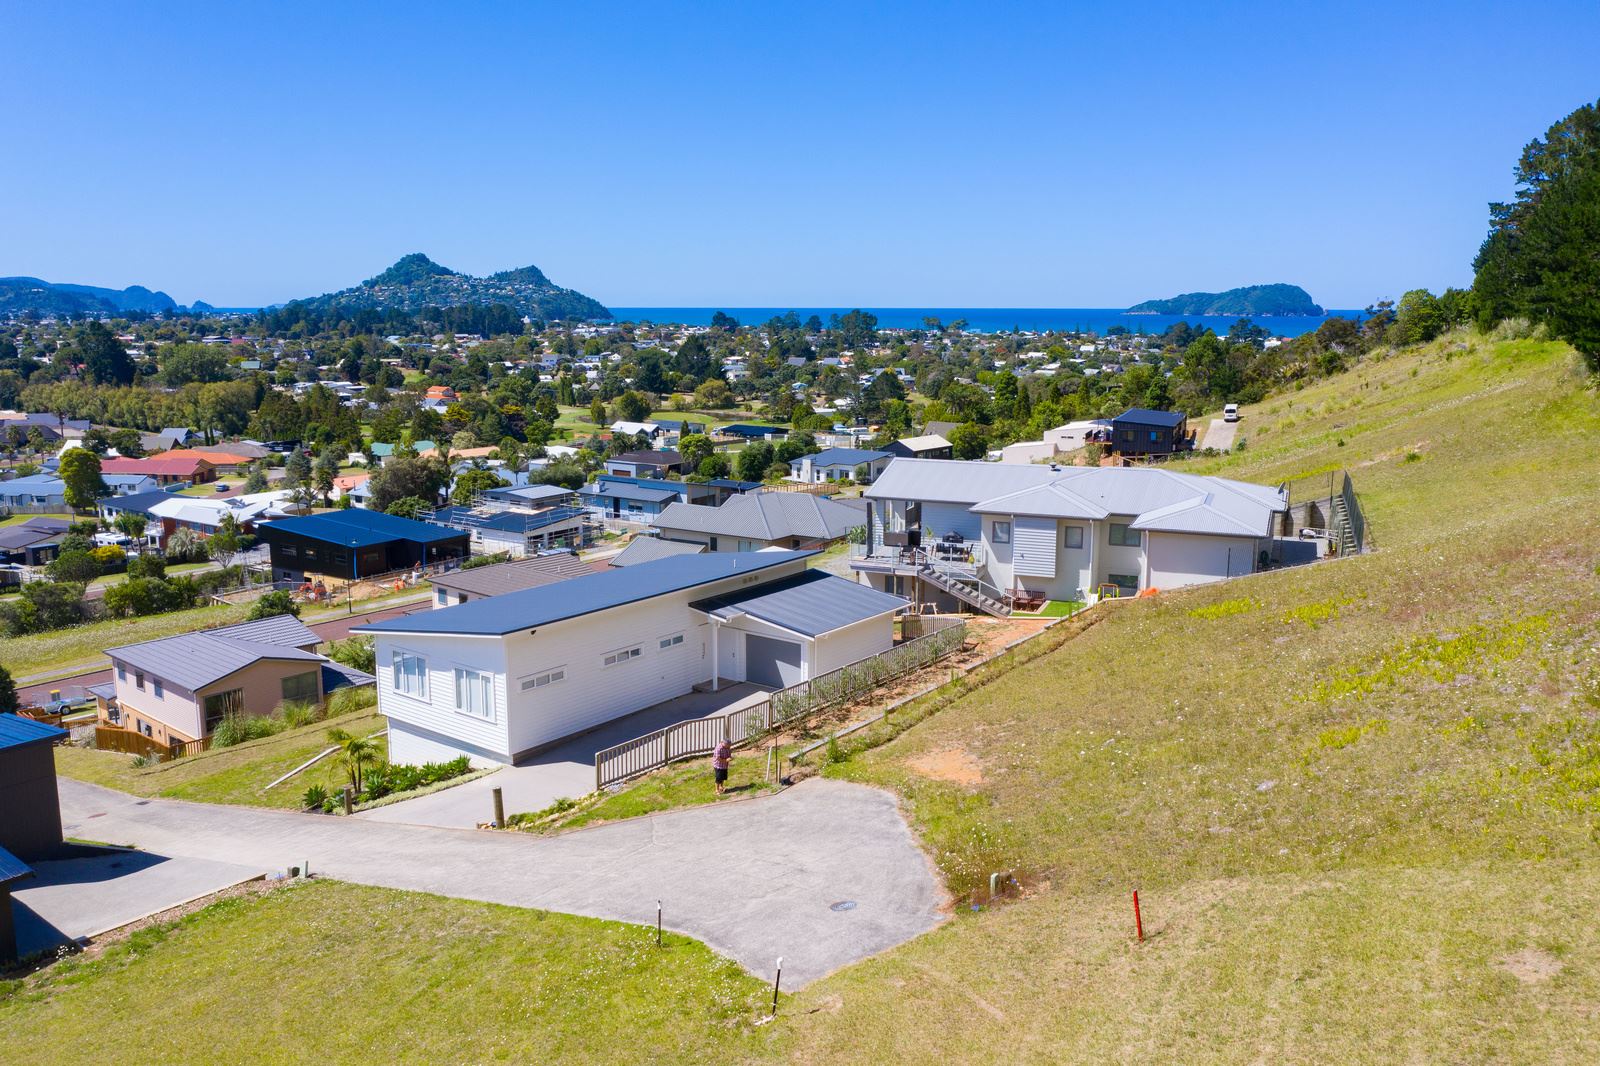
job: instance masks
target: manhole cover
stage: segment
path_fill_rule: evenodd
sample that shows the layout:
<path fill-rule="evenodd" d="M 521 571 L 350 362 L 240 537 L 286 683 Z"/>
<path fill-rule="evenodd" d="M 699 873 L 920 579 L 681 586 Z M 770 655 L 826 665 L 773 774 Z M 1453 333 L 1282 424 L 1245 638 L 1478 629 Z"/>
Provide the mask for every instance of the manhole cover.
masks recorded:
<path fill-rule="evenodd" d="M 855 901 L 851 900 L 842 900 L 834 903 L 830 905 L 830 910 L 837 912 L 848 911 L 854 909 L 857 905 Z"/>

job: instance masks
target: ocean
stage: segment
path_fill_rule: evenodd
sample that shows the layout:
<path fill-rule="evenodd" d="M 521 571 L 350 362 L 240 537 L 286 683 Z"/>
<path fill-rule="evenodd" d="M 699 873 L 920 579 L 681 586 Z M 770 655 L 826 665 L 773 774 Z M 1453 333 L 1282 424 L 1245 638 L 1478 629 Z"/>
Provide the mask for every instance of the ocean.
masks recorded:
<path fill-rule="evenodd" d="M 879 328 L 923 328 L 924 317 L 937 317 L 946 325 L 965 318 L 969 329 L 985 333 L 1006 332 L 1016 329 L 1028 332 L 1067 331 L 1088 331 L 1103 335 L 1113 326 L 1121 325 L 1136 333 L 1160 333 L 1181 320 L 1197 328 L 1208 327 L 1224 336 L 1239 316 L 1212 316 L 1130 315 L 1119 309 L 1063 308 L 864 308 L 877 316 Z M 848 313 L 852 308 L 610 307 L 618 321 L 708 325 L 714 313 L 720 309 L 745 325 L 758 325 L 792 310 L 803 321 L 814 314 L 827 323 L 831 315 Z M 1273 316 L 1254 320 L 1277 336 L 1291 337 L 1314 330 L 1327 318 L 1308 316 Z M 1328 316 L 1363 317 L 1359 310 L 1330 310 Z"/>

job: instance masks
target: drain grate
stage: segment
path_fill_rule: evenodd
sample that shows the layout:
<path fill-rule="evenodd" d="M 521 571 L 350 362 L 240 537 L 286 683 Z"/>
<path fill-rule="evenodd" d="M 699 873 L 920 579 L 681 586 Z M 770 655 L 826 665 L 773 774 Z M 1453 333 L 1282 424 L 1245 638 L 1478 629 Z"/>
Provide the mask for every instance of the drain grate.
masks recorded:
<path fill-rule="evenodd" d="M 856 901 L 850 900 L 841 900 L 830 905 L 830 910 L 837 912 L 849 911 L 857 907 Z"/>

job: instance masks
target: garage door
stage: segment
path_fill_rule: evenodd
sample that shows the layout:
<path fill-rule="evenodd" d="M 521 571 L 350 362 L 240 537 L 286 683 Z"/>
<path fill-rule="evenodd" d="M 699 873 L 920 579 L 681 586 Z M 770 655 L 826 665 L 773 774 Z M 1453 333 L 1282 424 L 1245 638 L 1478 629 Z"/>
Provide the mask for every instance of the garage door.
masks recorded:
<path fill-rule="evenodd" d="M 802 681 L 802 645 L 797 642 L 756 636 L 746 634 L 747 680 L 759 684 L 777 688 L 787 687 Z"/>

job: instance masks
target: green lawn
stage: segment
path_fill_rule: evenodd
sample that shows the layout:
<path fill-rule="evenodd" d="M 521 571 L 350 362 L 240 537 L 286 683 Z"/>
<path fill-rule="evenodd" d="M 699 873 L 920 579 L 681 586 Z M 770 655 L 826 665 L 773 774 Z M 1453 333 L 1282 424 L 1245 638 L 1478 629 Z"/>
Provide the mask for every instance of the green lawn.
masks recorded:
<path fill-rule="evenodd" d="M 59 673 L 70 667 L 95 668 L 106 666 L 103 649 L 243 621 L 247 607 L 236 605 L 209 605 L 188 610 L 133 619 L 110 620 L 39 634 L 34 634 L 6 640 L 5 663 L 15 678 L 20 679 L 29 675 Z"/>
<path fill-rule="evenodd" d="M 4 518 L 0 518 L 0 528 L 22 525 L 32 519 L 39 518 L 50 518 L 65 521 L 72 521 L 77 520 L 77 516 L 69 514 L 18 514 Z"/>
<path fill-rule="evenodd" d="M 1048 600 L 1039 612 L 1017 612 L 1017 617 L 1065 617 L 1083 608 L 1085 604 L 1080 601 L 1062 601 Z"/>
<path fill-rule="evenodd" d="M 693 759 L 642 778 L 624 790 L 607 793 L 593 805 L 581 806 L 562 817 L 552 818 L 543 825 L 526 827 L 532 831 L 549 831 L 641 816 L 665 810 L 734 800 L 769 793 L 777 786 L 765 779 L 765 753 L 754 749 L 736 752 L 730 772 L 729 792 L 721 797 L 716 794 L 709 757 Z M 781 769 L 783 764 L 780 751 L 774 758 L 774 769 Z"/>
<path fill-rule="evenodd" d="M 218 903 L 172 924 L 138 932 L 94 961 L 67 960 L 0 999 L 0 1063 L 233 1062 L 263 1064 L 411 1062 L 614 1063 L 620 1061 L 739 1062 L 775 1043 L 773 1030 L 753 1024 L 764 1011 L 769 988 L 694 940 L 668 933 L 658 949 L 653 928 L 329 882 L 312 882 Z"/>
<path fill-rule="evenodd" d="M 895 789 L 954 892 L 966 894 L 1003 869 L 1048 886 L 1036 898 L 955 924 L 807 990 L 802 999 L 841 998 L 836 1016 L 803 1021 L 802 1060 L 895 1061 L 911 1050 L 931 1059 L 1385 1061 L 1434 1058 L 1442 1047 L 1461 1060 L 1593 1061 L 1600 1053 L 1592 1012 L 1600 987 L 1594 928 L 1573 918 L 1595 907 L 1600 859 L 1600 670 L 1595 664 L 1600 462 L 1577 460 L 1600 443 L 1600 397 L 1583 389 L 1574 358 L 1562 345 L 1520 342 L 1455 349 L 1456 336 L 1419 353 L 1383 360 L 1247 410 L 1252 441 L 1247 453 L 1183 466 L 1269 484 L 1330 467 L 1349 466 L 1382 551 L 1122 605 L 1078 639 L 969 693 L 883 746 L 860 751 L 826 772 Z M 1142 950 L 1128 945 L 1134 886 L 1160 935 Z"/>
<path fill-rule="evenodd" d="M 345 784 L 331 757 L 269 791 L 263 791 L 273 780 L 330 746 L 326 730 L 335 726 L 362 737 L 384 728 L 384 720 L 370 709 L 231 747 L 217 749 L 146 768 L 134 768 L 132 755 L 67 746 L 56 748 L 56 767 L 59 774 L 141 796 L 157 796 L 206 802 L 299 809 L 301 797 L 310 786 L 320 784 L 331 792 Z M 386 749 L 384 737 L 375 741 L 381 755 Z"/>
<path fill-rule="evenodd" d="M 375 1055 L 435 1060 L 946 1062 L 1591 1062 L 1600 1060 L 1600 933 L 1592 918 L 1600 904 L 1600 538 L 1600 401 L 1564 345 L 1450 336 L 1421 351 L 1379 360 L 1247 408 L 1248 450 L 1181 466 L 1267 484 L 1349 467 L 1380 551 L 1118 605 L 1080 636 L 1011 670 L 963 676 L 961 693 L 914 725 L 864 729 L 823 772 L 892 789 L 959 904 L 946 926 L 797 992 L 775 1024 L 751 1032 L 743 1021 L 760 987 L 730 970 L 725 1000 L 697 983 L 718 965 L 701 953 L 685 974 L 638 970 L 592 922 L 570 940 L 564 920 L 414 896 L 337 895 L 336 921 L 320 921 L 297 893 L 189 925 L 160 943 L 51 978 L 39 1002 L 0 1004 L 5 1052 L 20 1061 L 66 1061 L 107 1047 L 172 1048 L 173 1022 L 217 1022 L 243 1058 L 370 1062 Z M 679 767 L 624 801 L 607 817 L 708 796 L 703 762 Z M 1026 898 L 974 913 L 967 904 L 996 870 L 1019 875 Z M 317 980 L 289 980 L 262 959 L 308 960 Z M 1139 889 L 1148 941 L 1134 944 L 1129 893 Z M 589 1010 L 548 1002 L 547 974 Z"/>

